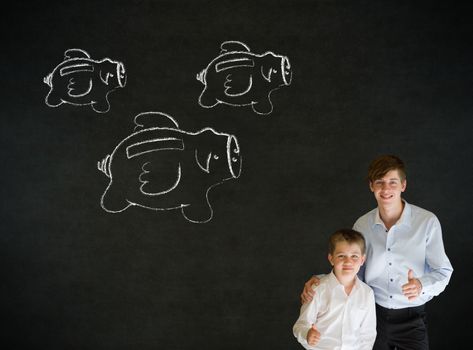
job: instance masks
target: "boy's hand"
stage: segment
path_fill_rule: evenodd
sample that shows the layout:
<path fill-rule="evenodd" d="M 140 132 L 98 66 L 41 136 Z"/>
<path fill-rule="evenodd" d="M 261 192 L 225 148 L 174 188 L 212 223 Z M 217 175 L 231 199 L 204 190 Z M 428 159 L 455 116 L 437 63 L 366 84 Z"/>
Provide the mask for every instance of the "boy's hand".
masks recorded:
<path fill-rule="evenodd" d="M 403 293 L 410 301 L 416 299 L 420 294 L 422 290 L 422 285 L 420 281 L 416 278 L 414 278 L 413 270 L 409 268 L 408 273 L 408 283 L 404 284 L 402 287 L 402 291 Z"/>
<path fill-rule="evenodd" d="M 317 329 L 314 323 L 312 326 L 309 330 L 307 336 L 307 341 L 309 345 L 315 346 L 320 340 L 320 333 Z"/>
<path fill-rule="evenodd" d="M 314 276 L 306 282 L 304 286 L 304 288 L 301 295 L 301 304 L 303 304 L 311 301 L 312 300 L 315 293 L 312 288 L 312 287 L 315 283 L 316 286 L 318 286 L 320 282 L 320 279 L 315 276 Z"/>

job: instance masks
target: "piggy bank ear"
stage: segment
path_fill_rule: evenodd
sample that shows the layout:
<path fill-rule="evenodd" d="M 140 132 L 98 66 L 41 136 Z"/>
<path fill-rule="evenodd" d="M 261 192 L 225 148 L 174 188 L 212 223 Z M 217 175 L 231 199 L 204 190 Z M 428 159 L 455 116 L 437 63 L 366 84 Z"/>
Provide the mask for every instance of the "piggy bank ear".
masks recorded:
<path fill-rule="evenodd" d="M 200 150 L 196 149 L 195 152 L 195 159 L 197 164 L 200 168 L 202 170 L 207 173 L 211 172 L 210 171 L 210 161 L 212 156 L 212 152 L 208 151 Z"/>

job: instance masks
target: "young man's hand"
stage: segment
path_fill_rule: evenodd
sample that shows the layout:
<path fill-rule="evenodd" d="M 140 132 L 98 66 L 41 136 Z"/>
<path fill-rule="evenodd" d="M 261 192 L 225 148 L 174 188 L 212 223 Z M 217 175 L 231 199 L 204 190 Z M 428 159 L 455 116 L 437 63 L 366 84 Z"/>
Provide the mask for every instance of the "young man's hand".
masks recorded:
<path fill-rule="evenodd" d="M 313 290 L 312 286 L 314 285 L 318 286 L 320 282 L 319 278 L 315 276 L 314 276 L 306 282 L 304 286 L 304 288 L 300 297 L 301 297 L 301 303 L 303 304 L 311 301 L 312 300 L 315 293 Z"/>
<path fill-rule="evenodd" d="M 307 341 L 309 345 L 314 346 L 320 341 L 320 333 L 316 327 L 315 324 L 312 324 L 312 326 L 309 330 L 307 336 Z"/>
<path fill-rule="evenodd" d="M 402 287 L 402 291 L 405 296 L 411 301 L 411 300 L 415 300 L 420 294 L 422 290 L 422 285 L 420 281 L 416 278 L 414 278 L 413 270 L 409 268 L 408 273 L 408 283 L 404 284 Z"/>

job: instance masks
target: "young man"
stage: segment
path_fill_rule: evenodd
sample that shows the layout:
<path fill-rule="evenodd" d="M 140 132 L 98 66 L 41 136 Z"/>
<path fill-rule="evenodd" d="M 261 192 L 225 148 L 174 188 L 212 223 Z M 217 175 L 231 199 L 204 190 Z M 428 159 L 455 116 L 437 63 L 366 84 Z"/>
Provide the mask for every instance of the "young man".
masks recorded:
<path fill-rule="evenodd" d="M 440 224 L 436 216 L 430 212 L 406 202 L 401 195 L 406 189 L 407 184 L 405 166 L 401 159 L 392 155 L 385 155 L 377 158 L 371 163 L 368 172 L 369 186 L 378 204 L 377 208 L 360 217 L 354 224 L 354 229 L 363 233 L 367 243 L 366 262 L 359 275 L 374 291 L 376 303 L 377 325 L 377 338 L 374 346 L 375 350 L 399 349 L 428 350 L 428 339 L 424 304 L 443 291 L 449 282 L 453 269 L 444 249 Z M 304 302 L 312 299 L 314 293 L 310 285 L 319 283 L 314 276 L 306 284 L 300 299 Z"/>
<path fill-rule="evenodd" d="M 365 260 L 365 241 L 361 233 L 350 229 L 340 229 L 329 237 L 329 250 L 328 259 L 333 268 L 331 273 L 322 278 L 319 285 L 314 289 L 316 293 L 312 301 L 301 306 L 300 315 L 293 328 L 294 335 L 303 346 L 307 349 L 331 350 L 336 349 L 371 350 L 376 337 L 376 317 L 374 295 L 372 289 L 358 279 L 357 274 Z"/>

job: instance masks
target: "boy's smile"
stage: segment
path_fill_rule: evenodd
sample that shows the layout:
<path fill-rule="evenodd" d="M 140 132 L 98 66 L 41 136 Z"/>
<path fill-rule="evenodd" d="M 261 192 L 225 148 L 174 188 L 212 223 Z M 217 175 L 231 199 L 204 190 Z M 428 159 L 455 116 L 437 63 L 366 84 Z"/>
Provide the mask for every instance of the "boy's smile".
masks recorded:
<path fill-rule="evenodd" d="M 333 267 L 333 271 L 339 282 L 343 284 L 352 282 L 365 260 L 365 256 L 362 254 L 361 249 L 359 245 L 355 243 L 350 244 L 346 241 L 342 241 L 337 243 L 333 254 L 329 254 L 328 258 L 331 263 Z"/>

